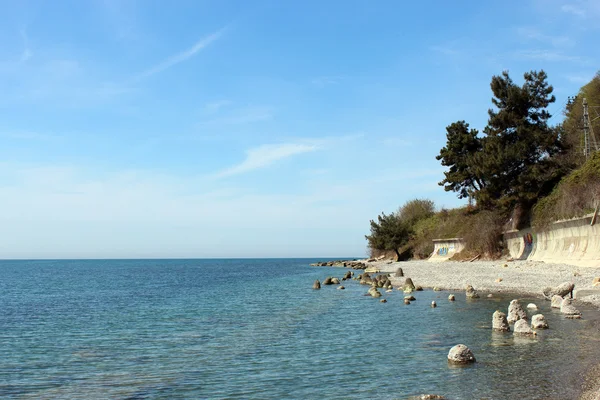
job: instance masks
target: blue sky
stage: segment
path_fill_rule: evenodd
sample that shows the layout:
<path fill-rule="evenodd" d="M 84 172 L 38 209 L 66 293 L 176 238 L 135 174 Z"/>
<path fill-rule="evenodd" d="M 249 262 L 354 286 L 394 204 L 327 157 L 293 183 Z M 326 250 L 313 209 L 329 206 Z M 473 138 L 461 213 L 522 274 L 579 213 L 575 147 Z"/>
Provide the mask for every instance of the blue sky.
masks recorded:
<path fill-rule="evenodd" d="M 485 124 L 491 96 L 490 77 L 506 69 L 517 82 L 529 69 L 546 69 L 558 100 L 550 109 L 559 123 L 562 106 L 598 69 L 598 25 L 600 2 L 591 0 L 411 2 L 391 1 L 160 1 L 156 0 L 18 1 L 0 0 L 0 214 L 0 258 L 226 257 L 349 256 L 365 254 L 369 220 L 382 211 L 392 212 L 410 198 L 431 198 L 439 206 L 453 207 L 464 203 L 437 185 L 444 171 L 435 157 L 445 142 L 445 126 L 461 118 L 480 130 Z"/>

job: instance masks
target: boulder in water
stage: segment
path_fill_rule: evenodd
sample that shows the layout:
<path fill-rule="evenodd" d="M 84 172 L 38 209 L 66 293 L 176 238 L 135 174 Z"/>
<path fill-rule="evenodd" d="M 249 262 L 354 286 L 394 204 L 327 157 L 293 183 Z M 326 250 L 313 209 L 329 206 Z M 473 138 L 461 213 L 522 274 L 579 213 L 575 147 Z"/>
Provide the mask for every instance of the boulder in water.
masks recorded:
<path fill-rule="evenodd" d="M 344 290 L 345 288 L 345 287 L 340 285 L 340 286 L 337 287 L 338 290 Z"/>
<path fill-rule="evenodd" d="M 517 335 L 533 335 L 534 333 L 532 329 L 530 327 L 528 322 L 524 319 L 519 319 L 521 320 L 516 321 L 514 327 L 514 334 Z"/>
<path fill-rule="evenodd" d="M 423 287 L 419 285 L 416 285 L 415 290 L 416 291 L 423 291 Z"/>
<path fill-rule="evenodd" d="M 458 344 L 450 349 L 447 357 L 449 362 L 455 364 L 467 364 L 475 362 L 476 360 L 472 352 L 466 345 L 462 344 Z"/>
<path fill-rule="evenodd" d="M 472 285 L 468 284 L 466 287 L 466 297 L 469 298 L 477 298 L 481 297 L 479 295 L 473 287 Z"/>
<path fill-rule="evenodd" d="M 410 295 L 406 296 L 404 296 L 404 299 L 408 299 L 410 301 L 414 301 L 417 299 L 414 296 Z"/>
<path fill-rule="evenodd" d="M 522 319 L 527 320 L 527 315 L 520 303 L 517 299 L 515 299 L 510 302 L 510 304 L 508 308 L 508 315 L 507 319 L 509 323 L 514 323 L 517 321 Z"/>
<path fill-rule="evenodd" d="M 312 288 L 316 290 L 320 289 L 321 287 L 320 281 L 318 279 L 316 280 L 315 281 L 312 287 Z"/>
<path fill-rule="evenodd" d="M 332 284 L 340 284 L 340 280 L 337 278 L 332 278 L 331 281 Z"/>
<path fill-rule="evenodd" d="M 406 279 L 403 286 L 404 291 L 410 290 L 411 292 L 415 290 L 415 286 L 411 278 L 406 278 Z"/>
<path fill-rule="evenodd" d="M 448 297 L 448 300 L 451 301 L 455 301 L 455 297 L 454 294 L 450 294 Z"/>
<path fill-rule="evenodd" d="M 569 298 L 564 298 L 561 304 L 560 311 L 567 316 L 571 318 L 580 318 L 581 316 L 581 312 L 575 308 L 572 304 L 572 300 Z"/>
<path fill-rule="evenodd" d="M 563 299 L 561 296 L 557 295 L 553 295 L 551 299 L 551 307 L 560 309 Z"/>
<path fill-rule="evenodd" d="M 433 308 L 437 307 L 437 305 L 435 301 L 432 301 L 431 304 L 432 309 Z"/>
<path fill-rule="evenodd" d="M 323 281 L 323 285 L 330 285 L 334 284 L 332 282 L 332 277 L 328 277 Z"/>
<path fill-rule="evenodd" d="M 531 328 L 534 329 L 548 329 L 548 325 L 547 322 L 542 314 L 537 314 L 532 316 Z"/>
<path fill-rule="evenodd" d="M 410 300 L 406 299 L 404 299 L 404 304 L 407 305 L 411 304 Z"/>
<path fill-rule="evenodd" d="M 387 300 L 385 299 L 381 299 L 380 302 L 383 303 L 387 303 Z"/>
<path fill-rule="evenodd" d="M 494 331 L 508 332 L 510 331 L 510 327 L 507 319 L 506 314 L 498 310 L 493 313 L 493 319 L 492 323 Z"/>

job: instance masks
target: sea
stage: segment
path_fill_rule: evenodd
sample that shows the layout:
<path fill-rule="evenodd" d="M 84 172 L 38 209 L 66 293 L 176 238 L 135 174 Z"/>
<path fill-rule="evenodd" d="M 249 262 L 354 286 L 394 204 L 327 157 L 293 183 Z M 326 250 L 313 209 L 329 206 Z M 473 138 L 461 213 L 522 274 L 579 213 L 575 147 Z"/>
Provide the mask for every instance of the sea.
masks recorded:
<path fill-rule="evenodd" d="M 573 399 L 578 397 L 586 370 L 600 361 L 598 310 L 582 306 L 583 320 L 567 320 L 540 298 L 521 298 L 523 305 L 535 301 L 551 327 L 533 339 L 491 332 L 492 313 L 497 309 L 506 310 L 513 295 L 467 300 L 462 292 L 456 292 L 456 302 L 447 301 L 449 292 L 422 291 L 413 293 L 417 300 L 405 306 L 401 290 L 383 294 L 388 303 L 364 295 L 368 288 L 353 281 L 342 282 L 346 290 L 337 290 L 335 285 L 312 290 L 313 280 L 334 276 L 341 278 L 347 269 L 309 266 L 317 259 L 174 259 L 166 260 L 64 260 L 0 261 L 0 399 L 404 399 L 427 392 L 453 399 Z M 460 368 L 447 363 L 448 350 L 459 342 L 471 348 L 478 362 Z M 435 300 L 439 306 L 431 309 L 430 302 Z"/>

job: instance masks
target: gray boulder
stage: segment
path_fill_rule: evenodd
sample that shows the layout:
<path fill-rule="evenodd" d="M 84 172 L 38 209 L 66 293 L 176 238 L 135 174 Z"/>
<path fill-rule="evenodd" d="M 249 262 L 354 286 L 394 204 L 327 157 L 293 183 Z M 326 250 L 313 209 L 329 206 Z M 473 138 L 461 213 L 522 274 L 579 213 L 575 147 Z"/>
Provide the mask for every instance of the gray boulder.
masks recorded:
<path fill-rule="evenodd" d="M 416 291 L 423 291 L 423 287 L 419 285 L 416 285 L 415 290 Z"/>
<path fill-rule="evenodd" d="M 332 278 L 331 281 L 332 284 L 340 284 L 340 280 L 337 278 Z"/>
<path fill-rule="evenodd" d="M 493 319 L 492 323 L 493 327 L 493 330 L 498 331 L 505 332 L 509 332 L 510 328 L 509 324 L 507 320 L 506 314 L 498 310 L 493 313 Z"/>
<path fill-rule="evenodd" d="M 454 294 L 450 294 L 448 297 L 448 300 L 451 301 L 455 301 L 455 297 Z"/>
<path fill-rule="evenodd" d="M 551 307 L 560 309 L 563 299 L 561 296 L 557 295 L 553 295 L 551 299 Z"/>
<path fill-rule="evenodd" d="M 396 272 L 395 276 L 398 277 L 402 277 L 404 276 L 402 268 L 399 267 Z"/>
<path fill-rule="evenodd" d="M 327 277 L 323 282 L 323 285 L 331 285 L 333 284 L 332 279 L 331 277 Z"/>
<path fill-rule="evenodd" d="M 547 300 L 551 300 L 552 296 L 557 295 L 563 297 L 569 294 L 573 297 L 574 284 L 570 282 L 565 282 L 554 288 L 550 287 L 543 288 L 542 292 L 544 296 Z"/>
<path fill-rule="evenodd" d="M 345 287 L 340 285 L 340 286 L 337 287 L 338 290 L 345 290 Z"/>
<path fill-rule="evenodd" d="M 477 298 L 481 297 L 479 295 L 473 287 L 472 285 L 468 284 L 466 287 L 466 297 L 469 298 Z"/>
<path fill-rule="evenodd" d="M 531 328 L 534 329 L 548 329 L 548 325 L 547 322 L 542 314 L 537 314 L 532 316 Z"/>
<path fill-rule="evenodd" d="M 524 319 L 522 320 L 527 320 L 527 315 L 525 311 L 517 299 L 515 299 L 510 302 L 510 304 L 508 308 L 508 315 L 507 319 L 509 323 L 514 323 L 519 320 Z"/>
<path fill-rule="evenodd" d="M 318 279 L 316 280 L 315 281 L 312 287 L 312 288 L 316 290 L 320 289 L 321 287 L 320 281 Z"/>
<path fill-rule="evenodd" d="M 449 363 L 458 364 L 466 364 L 475 362 L 476 360 L 472 352 L 466 345 L 462 344 L 458 344 L 450 349 L 447 357 Z"/>
<path fill-rule="evenodd" d="M 406 296 L 404 296 L 404 299 L 408 299 L 410 301 L 414 301 L 417 299 L 414 296 L 410 295 Z"/>
<path fill-rule="evenodd" d="M 406 299 L 404 299 L 404 304 L 408 305 L 411 304 L 410 300 Z"/>
<path fill-rule="evenodd" d="M 514 327 L 514 334 L 517 335 L 533 335 L 534 333 L 532 329 L 530 327 L 528 322 L 524 319 L 519 319 L 521 320 L 516 321 Z"/>
<path fill-rule="evenodd" d="M 581 312 L 575 308 L 572 304 L 572 300 L 569 298 L 564 298 L 561 304 L 560 311 L 567 316 L 571 318 L 580 318 L 581 316 Z"/>

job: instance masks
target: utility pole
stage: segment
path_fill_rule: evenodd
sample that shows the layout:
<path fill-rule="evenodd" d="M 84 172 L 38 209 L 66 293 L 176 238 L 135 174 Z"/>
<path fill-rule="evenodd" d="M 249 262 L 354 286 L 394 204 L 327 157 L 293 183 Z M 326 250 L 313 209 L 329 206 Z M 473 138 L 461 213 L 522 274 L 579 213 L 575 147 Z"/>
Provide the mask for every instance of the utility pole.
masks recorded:
<path fill-rule="evenodd" d="M 589 157 L 590 153 L 590 149 L 589 126 L 589 121 L 588 104 L 586 98 L 583 98 L 583 120 L 584 142 L 584 155 L 586 159 Z"/>

